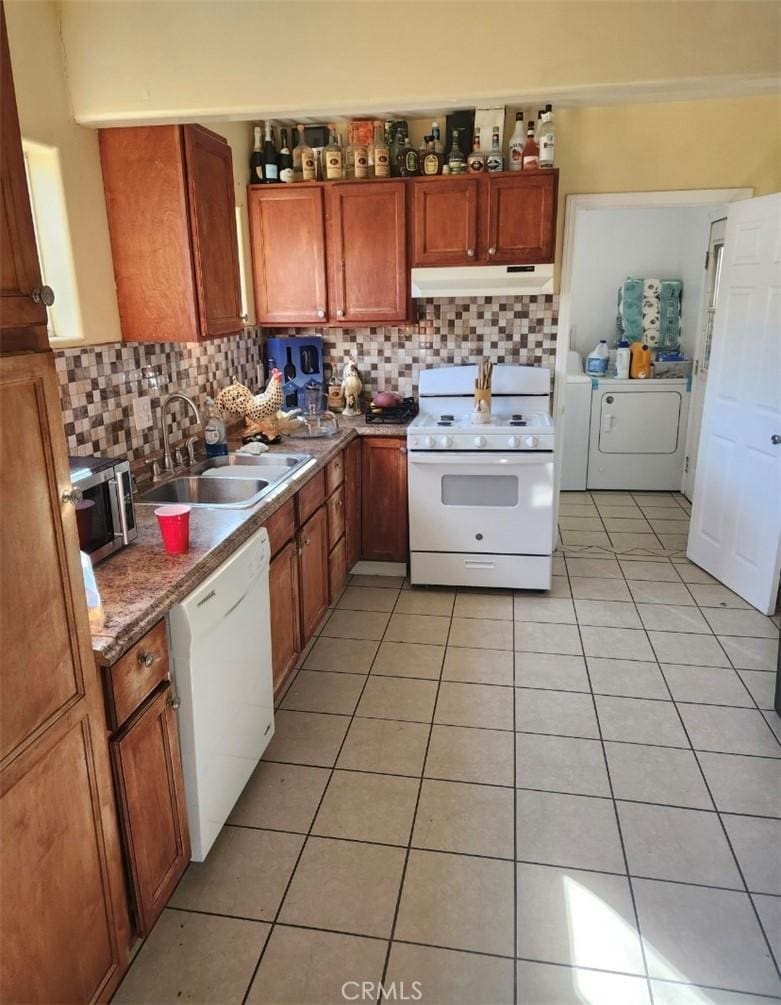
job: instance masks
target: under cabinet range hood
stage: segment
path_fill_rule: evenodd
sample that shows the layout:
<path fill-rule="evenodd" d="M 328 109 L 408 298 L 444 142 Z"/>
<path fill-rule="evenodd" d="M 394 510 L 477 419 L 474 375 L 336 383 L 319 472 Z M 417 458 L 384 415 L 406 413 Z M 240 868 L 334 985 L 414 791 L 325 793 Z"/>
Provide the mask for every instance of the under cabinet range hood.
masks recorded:
<path fill-rule="evenodd" d="M 413 298 L 471 296 L 516 296 L 546 294 L 553 294 L 554 264 L 534 265 L 505 265 L 454 267 L 438 267 L 412 268 L 411 273 L 411 294 Z"/>

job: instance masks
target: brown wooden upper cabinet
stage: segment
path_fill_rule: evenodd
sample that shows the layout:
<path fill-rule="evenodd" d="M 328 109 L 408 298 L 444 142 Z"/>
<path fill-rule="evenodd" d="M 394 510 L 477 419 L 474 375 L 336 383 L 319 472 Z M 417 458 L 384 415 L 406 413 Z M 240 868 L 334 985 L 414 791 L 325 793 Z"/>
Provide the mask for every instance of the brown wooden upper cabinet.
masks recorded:
<path fill-rule="evenodd" d="M 406 243 L 406 186 L 403 180 L 337 183 L 308 183 L 292 186 L 251 186 L 249 192 L 250 227 L 257 322 L 264 325 L 375 324 L 407 321 L 408 312 L 408 269 Z"/>
<path fill-rule="evenodd" d="M 0 350 L 11 351 L 48 348 L 47 315 L 43 297 L 41 274 L 28 191 L 5 23 L 4 11 L 0 5 L 0 319 Z"/>
<path fill-rule="evenodd" d="M 258 321 L 267 324 L 322 324 L 327 316 L 327 297 L 323 189 L 318 184 L 250 186 L 248 200 L 256 310 Z"/>
<path fill-rule="evenodd" d="M 447 266 L 454 265 L 553 262 L 555 245 L 557 170 L 546 170 L 468 177 L 417 179 L 413 180 L 413 231 L 412 248 L 413 266 Z"/>
<path fill-rule="evenodd" d="M 226 335 L 243 329 L 231 149 L 222 137 L 196 124 L 100 129 L 100 151 L 123 339 L 148 342 L 193 341 Z"/>

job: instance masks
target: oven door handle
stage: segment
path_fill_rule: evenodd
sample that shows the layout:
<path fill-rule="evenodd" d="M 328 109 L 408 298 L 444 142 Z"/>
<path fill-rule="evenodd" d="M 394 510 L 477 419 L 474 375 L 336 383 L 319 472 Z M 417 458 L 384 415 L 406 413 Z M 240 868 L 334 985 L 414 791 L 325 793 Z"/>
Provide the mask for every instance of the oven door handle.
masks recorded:
<path fill-rule="evenodd" d="M 477 452 L 451 453 L 447 451 L 442 451 L 427 453 L 419 453 L 412 451 L 408 453 L 408 463 L 415 465 L 437 465 L 441 467 L 460 466 L 473 466 L 504 468 L 520 467 L 536 464 L 553 463 L 553 451 L 536 450 L 527 452 L 517 452 L 497 454 L 484 454 Z"/>

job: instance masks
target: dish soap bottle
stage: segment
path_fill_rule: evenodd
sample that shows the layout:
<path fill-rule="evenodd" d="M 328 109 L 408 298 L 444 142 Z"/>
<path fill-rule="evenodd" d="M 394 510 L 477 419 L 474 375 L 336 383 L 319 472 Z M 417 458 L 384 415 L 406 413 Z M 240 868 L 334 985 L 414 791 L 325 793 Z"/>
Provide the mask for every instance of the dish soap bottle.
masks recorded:
<path fill-rule="evenodd" d="M 206 420 L 204 424 L 204 436 L 207 456 L 214 457 L 228 454 L 228 449 L 225 424 L 211 397 L 206 398 Z"/>

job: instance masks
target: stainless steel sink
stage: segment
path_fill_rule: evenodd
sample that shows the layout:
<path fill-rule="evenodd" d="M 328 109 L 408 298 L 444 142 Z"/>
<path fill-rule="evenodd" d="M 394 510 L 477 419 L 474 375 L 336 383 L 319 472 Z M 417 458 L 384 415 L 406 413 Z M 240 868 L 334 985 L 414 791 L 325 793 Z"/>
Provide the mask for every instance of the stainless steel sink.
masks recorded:
<path fill-rule="evenodd" d="M 213 508 L 250 508 L 289 479 L 300 474 L 315 463 L 312 455 L 267 453 L 259 455 L 232 454 L 211 458 L 193 465 L 184 473 L 160 482 L 138 498 L 138 504 L 159 505 L 169 503 L 185 503 L 194 507 Z"/>
<path fill-rule="evenodd" d="M 142 496 L 139 502 L 151 504 L 184 503 L 194 506 L 209 507 L 245 507 L 252 506 L 263 497 L 270 485 L 269 481 L 253 478 L 233 479 L 206 479 L 196 476 L 174 477 L 156 486 Z"/>

